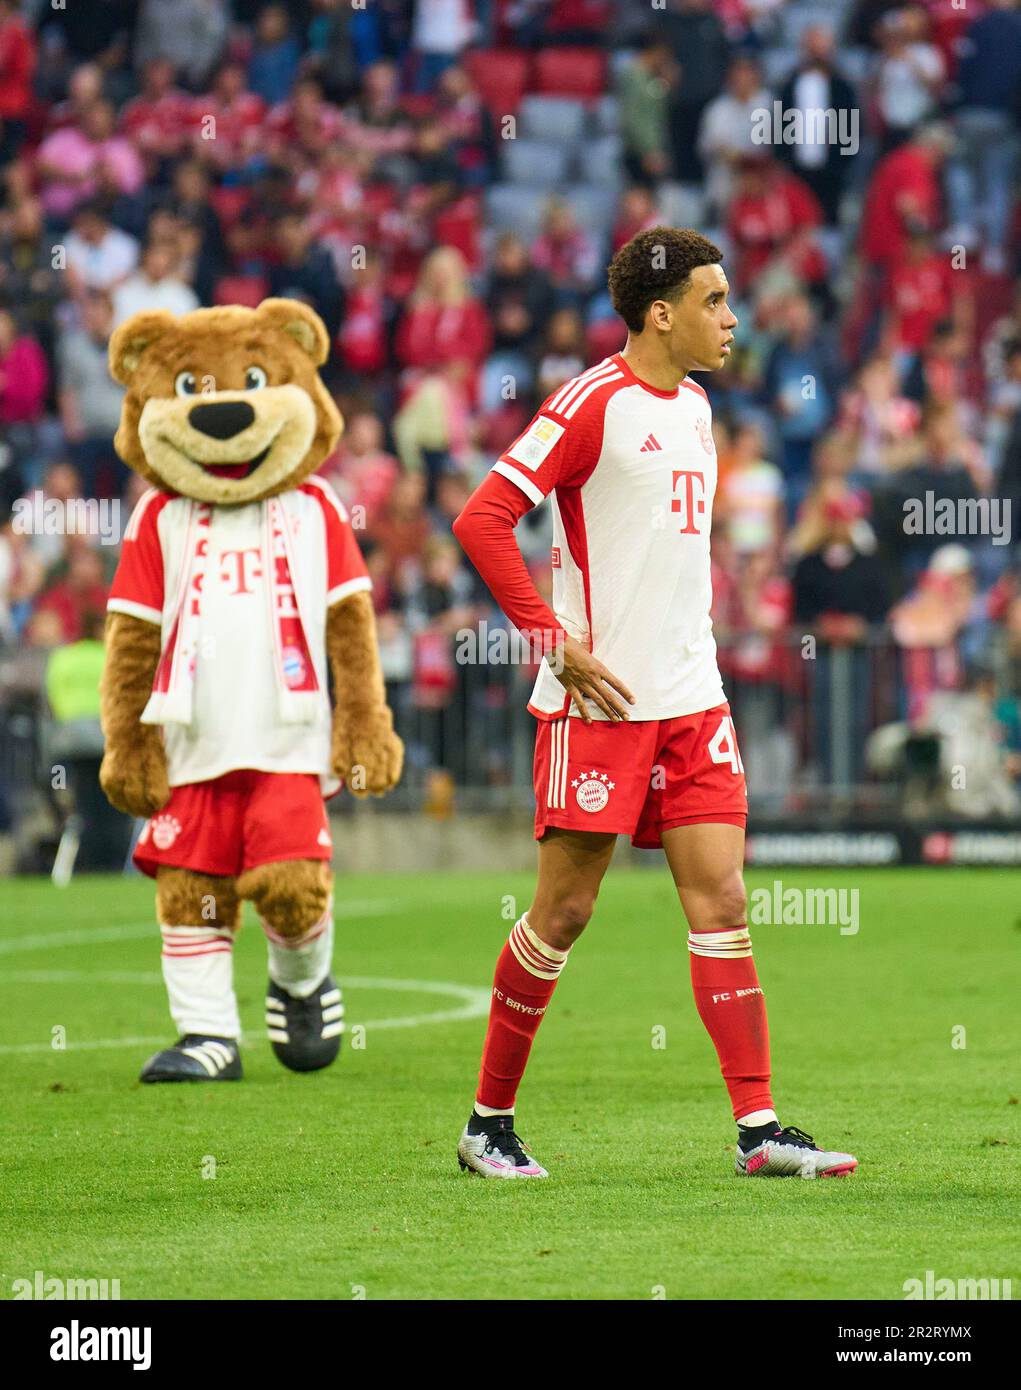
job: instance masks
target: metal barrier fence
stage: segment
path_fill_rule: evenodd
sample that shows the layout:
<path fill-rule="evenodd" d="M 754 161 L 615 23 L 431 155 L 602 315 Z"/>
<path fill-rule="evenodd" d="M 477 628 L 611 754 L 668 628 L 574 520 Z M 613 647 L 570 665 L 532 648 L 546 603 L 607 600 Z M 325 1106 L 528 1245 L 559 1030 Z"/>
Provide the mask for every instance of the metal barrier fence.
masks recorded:
<path fill-rule="evenodd" d="M 719 661 L 739 738 L 753 813 L 783 818 L 818 814 L 887 817 L 899 814 L 914 796 L 940 798 L 947 763 L 945 746 L 957 714 L 972 727 L 973 744 L 984 737 L 973 707 L 986 697 L 965 690 L 965 661 L 957 647 L 902 651 L 884 628 L 875 630 L 860 645 L 830 646 L 793 632 L 781 637 L 737 636 L 719 641 Z M 398 730 L 407 745 L 407 771 L 390 808 L 473 811 L 531 808 L 535 721 L 526 708 L 535 668 L 512 664 L 454 665 L 445 688 L 418 688 L 411 682 L 389 685 Z M 1016 693 L 1016 677 L 1001 639 L 987 648 L 999 697 Z M 1002 747 L 998 755 L 986 746 L 971 760 L 987 781 L 998 768 L 1001 782 L 1012 782 Z M 947 814 L 975 815 L 984 789 L 972 784 L 969 799 L 930 807 Z M 1002 786 L 990 794 L 986 814 L 1015 815 L 1009 795 Z M 922 715 L 927 706 L 937 710 L 933 727 Z M 997 737 L 990 714 L 988 737 Z"/>
<path fill-rule="evenodd" d="M 736 636 L 719 641 L 719 660 L 737 728 L 752 813 L 770 821 L 849 816 L 863 821 L 926 816 L 1019 819 L 1021 807 L 1003 727 L 995 715 L 994 698 L 1013 697 L 1020 689 L 1017 668 L 1001 638 L 986 648 L 995 678 L 985 690 L 965 689 L 964 660 L 956 648 L 904 652 L 880 629 L 859 646 L 811 645 L 801 632 L 782 637 Z M 508 662 L 459 664 L 452 659 L 423 681 L 391 681 L 387 691 L 408 753 L 402 783 L 384 802 L 386 810 L 443 815 L 531 811 L 535 721 L 526 708 L 535 668 Z M 57 817 L 46 760 L 47 720 L 42 692 L 0 681 L 0 828 L 43 825 Z M 341 797 L 333 808 L 342 815 L 351 803 Z M 929 706 L 928 720 L 908 719 Z"/>

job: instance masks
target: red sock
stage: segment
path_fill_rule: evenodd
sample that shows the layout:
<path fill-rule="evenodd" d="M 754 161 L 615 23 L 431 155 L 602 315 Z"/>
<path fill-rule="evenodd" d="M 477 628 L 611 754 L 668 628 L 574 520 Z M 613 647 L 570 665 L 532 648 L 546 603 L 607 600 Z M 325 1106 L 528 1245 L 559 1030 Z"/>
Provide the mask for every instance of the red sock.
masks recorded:
<path fill-rule="evenodd" d="M 557 979 L 568 954 L 544 943 L 531 929 L 524 915 L 514 926 L 497 962 L 488 1028 L 484 1044 L 477 1096 L 478 1103 L 492 1110 L 513 1111 L 517 1089 L 524 1071 L 534 1038 L 553 993 Z"/>
<path fill-rule="evenodd" d="M 756 1111 L 772 1109 L 768 1025 L 764 998 L 752 958 L 750 938 L 745 926 L 723 931 L 689 932 L 688 940 L 694 996 L 697 1010 L 714 1044 L 736 1119 Z"/>

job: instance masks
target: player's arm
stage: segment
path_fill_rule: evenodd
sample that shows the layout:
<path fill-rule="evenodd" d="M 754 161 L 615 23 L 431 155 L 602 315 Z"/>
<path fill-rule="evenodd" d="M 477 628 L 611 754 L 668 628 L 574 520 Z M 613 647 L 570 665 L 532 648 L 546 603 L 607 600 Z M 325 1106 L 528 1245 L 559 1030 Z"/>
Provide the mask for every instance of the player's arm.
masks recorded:
<path fill-rule="evenodd" d="M 513 533 L 518 521 L 559 482 L 571 477 L 572 458 L 563 427 L 549 452 L 526 474 L 519 461 L 530 456 L 523 443 L 545 417 L 540 413 L 530 427 L 498 461 L 493 470 L 473 494 L 454 523 L 454 533 L 504 613 L 519 630 L 550 659 L 551 666 L 586 723 L 592 722 L 585 701 L 589 700 L 613 721 L 628 719 L 627 703 L 635 703 L 631 692 L 579 642 L 567 633 L 536 590 Z"/>

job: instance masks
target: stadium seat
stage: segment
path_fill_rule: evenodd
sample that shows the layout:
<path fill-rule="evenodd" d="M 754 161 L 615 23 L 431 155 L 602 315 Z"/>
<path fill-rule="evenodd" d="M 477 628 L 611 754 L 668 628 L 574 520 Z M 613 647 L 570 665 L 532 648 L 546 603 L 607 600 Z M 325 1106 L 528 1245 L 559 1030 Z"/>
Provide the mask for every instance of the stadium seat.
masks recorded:
<path fill-rule="evenodd" d="M 549 141 L 518 139 L 504 142 L 503 167 L 504 177 L 511 183 L 551 189 L 561 185 L 567 177 L 569 164 L 569 151 L 563 146 Z"/>
<path fill-rule="evenodd" d="M 510 183 L 499 183 L 491 186 L 485 193 L 486 223 L 496 231 L 513 231 L 530 241 L 538 234 L 544 213 L 549 201 L 549 191 L 531 189 Z"/>
<path fill-rule="evenodd" d="M 216 284 L 214 290 L 214 305 L 238 305 L 255 309 L 268 294 L 268 285 L 264 277 L 252 275 L 236 275 L 222 277 Z"/>
<path fill-rule="evenodd" d="M 540 51 L 536 57 L 534 72 L 533 88 L 536 92 L 550 95 L 571 96 L 593 101 L 604 95 L 606 84 L 606 59 L 603 51 L 588 48 L 558 47 Z"/>
<path fill-rule="evenodd" d="M 565 188 L 562 193 L 563 198 L 572 208 L 580 225 L 591 235 L 597 238 L 608 236 L 616 211 L 618 196 L 616 189 L 606 184 L 578 183 Z"/>
<path fill-rule="evenodd" d="M 583 136 L 586 120 L 586 111 L 583 103 L 572 98 L 552 97 L 534 94 L 523 97 L 519 113 L 518 133 L 521 137 L 556 141 L 563 144 L 574 143 Z"/>
<path fill-rule="evenodd" d="M 617 135 L 601 135 L 583 142 L 578 149 L 577 172 L 580 179 L 587 183 L 595 184 L 599 183 L 619 187 L 621 180 L 621 143 Z"/>
<path fill-rule="evenodd" d="M 511 48 L 475 49 L 466 55 L 463 64 L 484 103 L 493 116 L 498 119 L 507 113 L 516 113 L 527 86 L 530 61 L 529 55 L 520 50 Z"/>
<path fill-rule="evenodd" d="M 620 123 L 619 104 L 617 97 L 612 95 L 607 95 L 600 98 L 593 106 L 593 114 L 595 127 L 600 134 L 612 134 L 618 132 Z"/>

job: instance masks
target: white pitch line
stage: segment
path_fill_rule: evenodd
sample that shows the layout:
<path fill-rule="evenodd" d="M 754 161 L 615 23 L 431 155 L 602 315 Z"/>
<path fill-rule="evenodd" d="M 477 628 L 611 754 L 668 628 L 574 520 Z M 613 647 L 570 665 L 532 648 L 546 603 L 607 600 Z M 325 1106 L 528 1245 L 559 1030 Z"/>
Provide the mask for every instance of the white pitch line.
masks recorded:
<path fill-rule="evenodd" d="M 456 1007 L 429 1013 L 366 1021 L 360 1024 L 367 1032 L 420 1026 L 433 1023 L 466 1021 L 485 1015 L 489 1008 L 490 992 L 488 988 L 468 986 L 452 982 L 409 980 L 378 977 L 341 977 L 342 988 L 450 995 L 462 1002 Z M 67 1051 L 80 1051 L 130 1047 L 157 1046 L 167 1043 L 168 1033 L 155 1036 L 140 1036 L 110 1039 L 91 1039 L 78 1042 L 68 1042 L 64 1049 L 53 1049 L 51 1043 L 36 1043 L 0 1045 L 0 1055 L 15 1055 Z M 59 973 L 63 982 L 70 979 L 94 980 L 102 978 L 98 973 L 68 971 Z M 247 1031 L 243 1036 L 243 1041 L 252 1042 L 264 1040 L 264 1032 Z M 160 977 L 154 977 L 152 981 L 162 983 Z"/>

